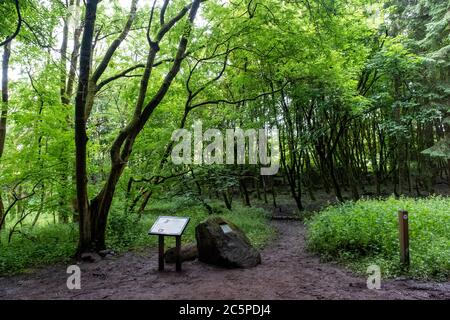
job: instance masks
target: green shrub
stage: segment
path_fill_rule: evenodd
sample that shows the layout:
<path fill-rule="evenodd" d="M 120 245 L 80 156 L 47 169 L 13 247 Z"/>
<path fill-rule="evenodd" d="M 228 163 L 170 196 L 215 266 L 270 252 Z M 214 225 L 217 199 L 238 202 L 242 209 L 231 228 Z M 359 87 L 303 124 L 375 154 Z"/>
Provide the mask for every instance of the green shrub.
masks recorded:
<path fill-rule="evenodd" d="M 0 274 L 11 274 L 32 267 L 70 260 L 70 258 L 74 253 L 78 234 L 77 229 L 73 224 L 56 224 L 46 225 L 38 225 L 32 229 L 28 227 L 21 228 L 21 234 L 15 234 L 11 241 L 8 245 L 8 239 L 6 231 L 2 233 L 0 248 Z"/>
<path fill-rule="evenodd" d="M 447 279 L 450 275 L 450 199 L 441 197 L 431 197 L 426 199 L 394 198 L 383 200 L 362 200 L 329 207 L 307 221 L 308 230 L 307 237 L 308 248 L 313 251 L 319 253 L 326 259 L 336 259 L 348 265 L 359 272 L 364 272 L 369 264 L 378 264 L 382 269 L 383 276 L 394 277 L 403 273 L 399 260 L 398 219 L 397 212 L 401 209 L 407 210 L 409 214 L 410 242 L 410 251 L 411 265 L 406 274 L 419 279 Z"/>
<path fill-rule="evenodd" d="M 139 236 L 139 224 L 136 224 L 136 216 L 131 214 L 119 213 L 114 213 L 114 212 L 110 214 L 108 221 L 106 240 L 107 242 L 107 246 L 116 250 L 126 248 L 134 243 Z"/>

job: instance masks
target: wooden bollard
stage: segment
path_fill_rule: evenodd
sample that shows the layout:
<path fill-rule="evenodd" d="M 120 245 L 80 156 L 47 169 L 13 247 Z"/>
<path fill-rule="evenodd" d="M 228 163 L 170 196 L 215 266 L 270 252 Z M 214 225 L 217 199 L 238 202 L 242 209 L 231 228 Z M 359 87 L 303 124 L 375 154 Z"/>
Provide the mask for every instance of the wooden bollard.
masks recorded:
<path fill-rule="evenodd" d="M 181 272 L 181 240 L 181 236 L 176 236 L 176 270 L 177 272 Z"/>
<path fill-rule="evenodd" d="M 159 271 L 163 271 L 164 269 L 164 238 L 163 234 L 158 236 L 159 240 L 159 244 L 158 261 L 158 269 Z"/>
<path fill-rule="evenodd" d="M 409 217 L 408 212 L 404 210 L 400 210 L 398 213 L 399 225 L 399 229 L 400 251 L 400 261 L 403 267 L 409 267 L 410 263 L 409 248 L 409 227 L 408 223 Z"/>

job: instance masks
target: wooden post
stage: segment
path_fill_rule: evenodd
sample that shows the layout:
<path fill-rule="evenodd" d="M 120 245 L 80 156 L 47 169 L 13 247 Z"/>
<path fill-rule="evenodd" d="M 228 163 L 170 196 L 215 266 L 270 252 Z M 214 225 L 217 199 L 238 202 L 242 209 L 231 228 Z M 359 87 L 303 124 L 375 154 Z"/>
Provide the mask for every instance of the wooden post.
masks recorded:
<path fill-rule="evenodd" d="M 409 267 L 410 263 L 409 248 L 409 231 L 408 218 L 409 220 L 408 212 L 404 210 L 400 210 L 398 213 L 399 225 L 399 229 L 400 251 L 400 260 L 401 264 L 405 267 Z"/>
<path fill-rule="evenodd" d="M 159 256 L 158 263 L 159 261 L 159 266 L 158 270 L 161 271 L 165 270 L 164 269 L 164 237 L 163 235 L 159 235 Z"/>
<path fill-rule="evenodd" d="M 181 236 L 176 236 L 176 270 L 177 272 L 181 272 Z"/>

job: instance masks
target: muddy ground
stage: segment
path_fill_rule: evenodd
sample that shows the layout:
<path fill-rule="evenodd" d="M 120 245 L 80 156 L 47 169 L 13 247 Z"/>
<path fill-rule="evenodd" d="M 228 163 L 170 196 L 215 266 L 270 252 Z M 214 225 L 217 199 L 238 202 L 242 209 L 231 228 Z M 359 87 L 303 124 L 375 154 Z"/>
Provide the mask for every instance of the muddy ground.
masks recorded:
<path fill-rule="evenodd" d="M 450 282 L 442 283 L 428 283 L 409 280 L 383 280 L 381 290 L 368 290 L 365 277 L 357 276 L 337 265 L 328 263 L 321 263 L 317 257 L 305 251 L 304 237 L 305 229 L 301 222 L 288 220 L 280 221 L 275 220 L 271 222 L 278 231 L 278 238 L 262 251 L 262 264 L 255 268 L 227 270 L 203 264 L 197 261 L 183 263 L 183 272 L 175 273 L 173 265 L 166 265 L 166 271 L 162 273 L 157 272 L 157 254 L 156 249 L 149 250 L 148 254 L 129 253 L 119 256 L 113 256 L 94 263 L 80 263 L 82 273 L 80 290 L 68 290 L 66 286 L 67 275 L 66 271 L 67 265 L 57 265 L 40 269 L 29 274 L 0 278 L 0 299 L 450 299 Z"/>

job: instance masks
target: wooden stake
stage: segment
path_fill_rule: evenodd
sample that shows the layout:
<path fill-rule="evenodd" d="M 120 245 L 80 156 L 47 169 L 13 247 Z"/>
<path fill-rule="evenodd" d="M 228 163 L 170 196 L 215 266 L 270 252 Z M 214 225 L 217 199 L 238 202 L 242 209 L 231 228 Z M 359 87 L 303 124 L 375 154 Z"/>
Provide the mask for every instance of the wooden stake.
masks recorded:
<path fill-rule="evenodd" d="M 164 237 L 163 235 L 159 235 L 159 262 L 159 271 L 163 271 L 164 269 Z"/>
<path fill-rule="evenodd" d="M 408 212 L 404 210 L 400 210 L 398 213 L 399 225 L 399 229 L 400 251 L 400 260 L 401 264 L 405 267 L 409 267 L 410 263 L 409 248 L 409 227 L 408 223 L 409 217 Z"/>
<path fill-rule="evenodd" d="M 181 236 L 176 236 L 176 270 L 177 272 L 181 272 Z"/>

